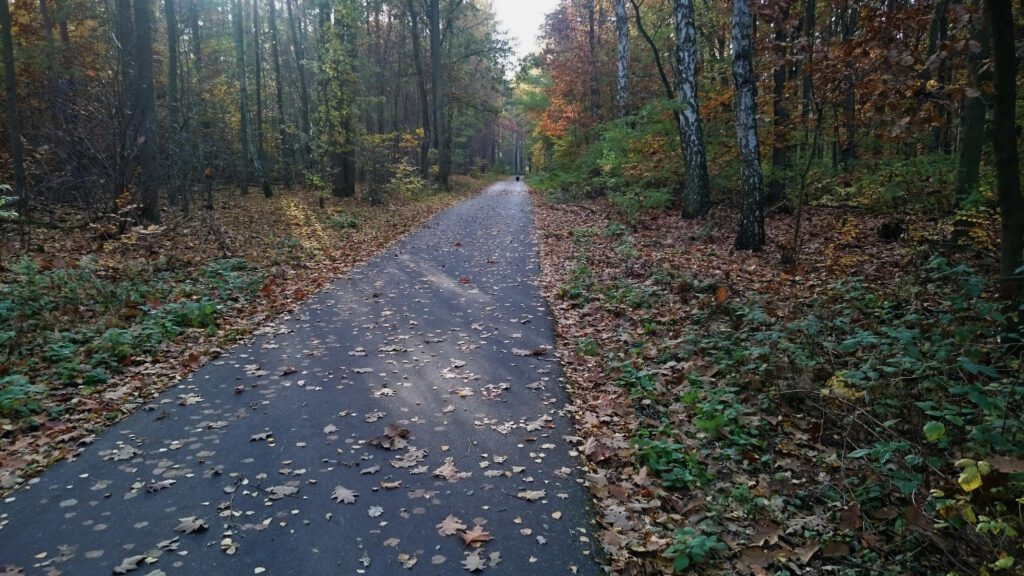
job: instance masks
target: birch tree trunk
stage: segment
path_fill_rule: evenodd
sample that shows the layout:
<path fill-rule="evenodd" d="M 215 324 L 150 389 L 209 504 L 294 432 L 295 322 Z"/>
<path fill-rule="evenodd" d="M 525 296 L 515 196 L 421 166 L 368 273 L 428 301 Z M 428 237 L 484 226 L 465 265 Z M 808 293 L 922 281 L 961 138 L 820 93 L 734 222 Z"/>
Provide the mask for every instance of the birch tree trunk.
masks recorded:
<path fill-rule="evenodd" d="M 732 22 L 733 62 L 733 76 L 735 87 L 735 105 L 738 148 L 741 160 L 741 219 L 735 246 L 737 250 L 759 250 L 765 242 L 763 196 L 763 180 L 760 166 L 755 85 L 752 57 L 751 26 L 751 14 L 748 0 L 734 0 Z"/>
<path fill-rule="evenodd" d="M 615 18 L 618 43 L 617 60 L 617 78 L 616 111 L 619 118 L 623 118 L 628 114 L 629 104 L 628 64 L 630 44 L 628 18 L 626 10 L 626 0 L 615 0 Z"/>
<path fill-rule="evenodd" d="M 682 201 L 682 218 L 697 218 L 706 215 L 710 208 L 710 194 L 703 135 L 697 95 L 697 56 L 696 33 L 692 0 L 674 0 L 674 13 L 676 33 L 677 81 L 677 100 L 680 108 L 678 112 L 682 143 L 685 149 L 684 153 L 686 178 Z"/>

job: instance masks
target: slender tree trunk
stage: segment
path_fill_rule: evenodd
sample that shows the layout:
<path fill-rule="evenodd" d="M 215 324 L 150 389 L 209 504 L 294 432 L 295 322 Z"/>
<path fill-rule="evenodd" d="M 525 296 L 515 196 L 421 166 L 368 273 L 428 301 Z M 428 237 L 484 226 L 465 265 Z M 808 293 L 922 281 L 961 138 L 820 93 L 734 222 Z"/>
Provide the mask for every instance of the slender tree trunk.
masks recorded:
<path fill-rule="evenodd" d="M 815 47 L 816 21 L 816 0 L 804 0 L 804 18 L 803 27 L 804 45 L 802 88 L 802 101 L 801 116 L 805 143 L 809 138 L 809 116 L 812 108 L 813 80 L 812 66 Z M 806 154 L 813 154 L 814 150 L 806 150 Z"/>
<path fill-rule="evenodd" d="M 307 162 L 311 152 L 310 146 L 311 142 L 310 101 L 307 80 L 303 44 L 292 6 L 293 0 L 285 0 L 290 29 L 292 37 L 293 49 L 296 60 L 299 80 L 300 104 L 300 117 L 302 136 L 303 163 Z"/>
<path fill-rule="evenodd" d="M 190 9 L 190 22 L 194 75 L 196 79 L 195 100 L 195 114 L 197 118 L 198 129 L 196 130 L 195 151 L 198 156 L 198 164 L 204 191 L 206 210 L 213 210 L 214 206 L 212 185 L 213 181 L 213 167 L 210 163 L 207 142 L 209 127 L 202 90 L 205 85 L 202 34 L 200 23 L 200 15 L 199 0 L 191 0 Z"/>
<path fill-rule="evenodd" d="M 948 37 L 948 13 L 949 0 L 937 0 L 935 3 L 934 12 L 930 28 L 928 53 L 930 58 L 935 58 L 941 49 L 941 45 Z M 929 150 L 935 152 L 946 147 L 946 135 L 948 131 L 947 126 L 934 126 L 931 131 L 931 140 L 929 144 Z M 939 83 L 940 89 L 944 85 L 946 78 L 944 58 L 939 56 L 934 75 L 930 67 L 926 69 L 925 80 L 934 79 Z M 940 114 L 945 121 L 944 124 L 948 125 L 948 111 L 944 108 Z"/>
<path fill-rule="evenodd" d="M 617 78 L 616 111 L 619 118 L 625 117 L 629 110 L 629 89 L 628 66 L 630 45 L 628 16 L 626 10 L 626 0 L 615 0 L 615 18 L 618 43 L 617 60 Z"/>
<path fill-rule="evenodd" d="M 763 188 L 757 128 L 756 89 L 753 67 L 751 33 L 751 15 L 748 0 L 734 0 L 732 24 L 733 59 L 733 74 L 736 98 L 735 104 L 738 148 L 741 159 L 741 219 L 735 246 L 737 250 L 759 250 L 765 243 L 764 209 L 762 196 Z"/>
<path fill-rule="evenodd" d="M 676 53 L 678 70 L 677 79 L 677 99 L 680 109 L 678 113 L 682 130 L 681 137 L 685 149 L 686 179 L 682 201 L 682 217 L 687 218 L 703 217 L 710 210 L 710 199 L 709 182 L 697 91 L 697 59 L 696 30 L 694 22 L 694 10 L 692 0 L 674 0 L 674 12 L 676 32 Z"/>
<path fill-rule="evenodd" d="M 444 188 L 448 188 L 450 171 L 451 153 L 448 132 L 448 120 L 446 111 L 444 78 L 442 60 L 442 42 L 440 26 L 440 17 L 439 0 L 429 0 L 429 30 L 431 54 L 432 86 L 437 139 L 439 155 L 438 183 Z"/>
<path fill-rule="evenodd" d="M 142 207 L 141 218 L 148 222 L 156 223 L 160 220 L 159 197 L 159 164 L 157 142 L 155 92 L 153 65 L 153 11 L 152 0 L 134 0 L 134 25 L 136 33 L 136 59 L 138 89 L 137 118 L 140 164 L 140 203 Z"/>
<path fill-rule="evenodd" d="M 253 28 L 254 91 L 256 108 L 256 115 L 254 121 L 254 129 L 255 153 L 260 165 L 265 166 L 264 134 L 263 130 L 264 122 L 263 93 L 263 70 L 260 20 L 258 6 L 258 0 L 252 0 Z"/>
<path fill-rule="evenodd" d="M 233 13 L 235 32 L 236 56 L 236 63 L 239 87 L 239 109 L 240 117 L 239 121 L 241 154 L 239 165 L 240 169 L 239 177 L 240 193 L 244 195 L 248 193 L 249 179 L 249 153 L 248 98 L 248 91 L 245 61 L 243 14 L 241 0 L 233 0 Z"/>
<path fill-rule="evenodd" d="M 286 187 L 291 187 L 293 175 L 293 152 L 287 134 L 287 124 L 284 105 L 283 85 L 284 81 L 281 70 L 278 26 L 276 8 L 276 0 L 269 0 L 269 25 L 271 34 L 272 54 L 274 73 L 276 109 L 278 120 L 278 146 L 280 150 L 281 176 Z"/>
<path fill-rule="evenodd" d="M 116 124 L 118 148 L 114 196 L 119 197 L 129 190 L 134 171 L 136 138 L 135 131 L 135 115 L 136 91 L 134 55 L 135 35 L 131 0 L 115 0 L 115 39 L 118 49 L 118 79 Z"/>
<path fill-rule="evenodd" d="M 16 90 L 16 74 L 10 12 L 7 0 L 0 0 L 0 39 L 2 43 L 4 70 L 4 79 L 10 150 L 14 174 L 14 192 L 18 199 L 16 204 L 19 210 L 26 212 L 29 206 L 26 177 L 24 169 L 20 125 L 20 121 Z"/>
<path fill-rule="evenodd" d="M 843 122 L 845 134 L 845 139 L 840 152 L 841 161 L 844 168 L 848 169 L 857 156 L 856 142 L 857 130 L 856 104 L 857 100 L 857 82 L 852 63 L 848 63 L 844 81 L 846 92 L 843 108 Z M 842 21 L 842 38 L 845 43 L 852 43 L 858 26 L 859 12 L 859 6 L 855 0 L 849 0 L 845 9 Z"/>
<path fill-rule="evenodd" d="M 422 54 L 419 24 L 419 13 L 416 9 L 414 0 L 407 0 L 407 11 L 410 19 L 413 55 L 417 77 L 417 90 L 419 98 L 421 117 L 421 122 L 423 133 L 420 145 L 420 167 L 421 175 L 425 180 L 429 174 L 429 151 L 431 139 L 430 118 L 430 112 Z"/>
<path fill-rule="evenodd" d="M 788 135 L 790 112 L 785 92 L 789 68 L 787 60 L 789 35 L 787 29 L 791 0 L 782 0 L 778 6 L 774 32 L 775 64 L 773 72 L 773 88 L 772 99 L 773 109 L 772 132 L 772 173 L 768 188 L 768 203 L 778 202 L 783 197 L 789 166 L 789 150 Z"/>
<path fill-rule="evenodd" d="M 600 122 L 600 90 L 598 74 L 597 51 L 597 25 L 595 11 L 595 0 L 586 0 L 585 8 L 587 15 L 587 33 L 589 53 L 588 54 L 588 68 L 590 91 L 590 111 L 592 122 L 596 123 Z"/>
<path fill-rule="evenodd" d="M 637 0 L 630 0 L 634 12 L 636 25 L 639 32 L 651 50 L 652 54 L 659 76 L 659 78 L 669 100 L 674 100 L 676 96 L 661 59 L 660 50 L 643 24 L 640 8 Z"/>
<path fill-rule="evenodd" d="M 61 128 L 67 128 L 67 102 L 63 87 L 62 68 L 62 60 L 58 55 L 58 51 L 54 37 L 52 18 L 47 0 L 39 0 L 40 15 L 43 26 L 43 34 L 46 46 L 46 64 L 49 88 L 51 92 L 51 98 L 54 108 L 54 114 Z"/>
<path fill-rule="evenodd" d="M 957 173 L 956 202 L 958 206 L 962 206 L 968 198 L 977 192 L 980 176 L 980 167 L 985 138 L 985 120 L 987 112 L 986 98 L 982 91 L 992 82 L 991 67 L 983 65 L 990 57 L 991 31 L 988 18 L 984 16 L 972 26 L 972 39 L 978 48 L 970 48 L 967 57 L 967 68 L 968 82 L 967 93 L 963 104 Z"/>
<path fill-rule="evenodd" d="M 164 0 L 165 18 L 167 33 L 167 110 L 169 126 L 167 148 L 167 164 L 169 168 L 168 179 L 168 193 L 172 202 L 178 203 L 184 211 L 188 211 L 188 203 L 181 180 L 180 167 L 181 122 L 180 117 L 179 90 L 179 35 L 175 0 Z"/>
<path fill-rule="evenodd" d="M 1015 44 L 1015 28 L 1011 0 L 986 0 L 991 30 L 995 90 L 993 111 L 992 142 L 995 159 L 997 193 L 1001 214 L 1001 264 L 1000 268 L 1002 293 L 1009 299 L 1020 301 L 1024 296 L 1024 273 L 1018 272 L 1024 262 L 1024 197 L 1021 193 L 1016 116 L 1016 78 L 1017 70 Z"/>

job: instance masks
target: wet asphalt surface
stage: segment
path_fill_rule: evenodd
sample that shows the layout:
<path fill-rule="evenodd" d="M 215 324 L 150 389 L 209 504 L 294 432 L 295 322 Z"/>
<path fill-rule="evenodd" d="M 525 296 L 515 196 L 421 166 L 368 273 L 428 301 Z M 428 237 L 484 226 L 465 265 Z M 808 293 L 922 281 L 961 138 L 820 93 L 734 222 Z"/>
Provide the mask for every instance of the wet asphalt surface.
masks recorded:
<path fill-rule="evenodd" d="M 561 411 L 567 398 L 554 354 L 522 355 L 554 344 L 551 315 L 535 283 L 540 270 L 526 186 L 508 180 L 436 217 L 396 246 L 304 303 L 297 311 L 261 328 L 256 335 L 165 392 L 151 404 L 104 433 L 75 460 L 62 462 L 0 503 L 0 574 L 85 576 L 116 574 L 188 575 L 467 574 L 469 567 L 486 574 L 598 574 L 586 495 L 572 453 L 571 424 Z"/>

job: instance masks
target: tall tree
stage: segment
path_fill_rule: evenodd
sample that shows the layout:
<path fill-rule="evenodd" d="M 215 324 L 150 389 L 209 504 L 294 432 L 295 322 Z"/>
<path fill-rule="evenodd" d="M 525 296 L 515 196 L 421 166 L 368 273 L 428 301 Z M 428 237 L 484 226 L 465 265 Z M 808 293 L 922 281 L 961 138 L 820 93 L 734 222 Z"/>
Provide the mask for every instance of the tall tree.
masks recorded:
<path fill-rule="evenodd" d="M 293 0 L 285 0 L 292 40 L 293 50 L 297 66 L 300 95 L 300 117 L 302 141 L 303 163 L 307 162 L 310 154 L 311 137 L 310 100 L 307 79 L 306 65 L 303 41 L 299 31 L 299 26 L 292 5 Z"/>
<path fill-rule="evenodd" d="M 428 97 L 426 76 L 423 62 L 420 31 L 419 27 L 420 17 L 415 5 L 415 0 L 407 0 L 406 6 L 410 22 L 410 33 L 412 40 L 413 58 L 415 66 L 417 79 L 416 87 L 419 99 L 421 119 L 421 125 L 423 133 L 420 145 L 420 170 L 422 178 L 427 178 L 429 171 L 429 151 L 431 139 L 430 118 L 430 111 Z"/>
<path fill-rule="evenodd" d="M 616 111 L 619 118 L 625 117 L 628 113 L 629 107 L 629 88 L 628 67 L 630 43 L 629 32 L 629 23 L 626 8 L 626 0 L 615 0 L 615 17 L 617 37 L 617 62 L 616 77 L 617 81 L 616 102 Z"/>
<path fill-rule="evenodd" d="M 599 67 L 598 62 L 598 53 L 597 18 L 595 6 L 595 0 L 584 0 L 587 23 L 587 43 L 588 47 L 587 60 L 590 94 L 590 111 L 592 122 L 600 122 L 600 80 L 598 74 Z"/>
<path fill-rule="evenodd" d="M 682 129 L 681 137 L 685 151 L 685 170 L 686 178 L 682 201 L 682 217 L 687 218 L 703 217 L 710 210 L 710 193 L 704 139 L 697 93 L 697 67 L 698 61 L 696 31 L 694 19 L 694 9 L 692 0 L 673 0 L 676 38 L 677 78 L 677 94 L 679 122 Z"/>
<path fill-rule="evenodd" d="M 449 137 L 444 79 L 440 11 L 439 0 L 429 0 L 429 11 L 428 16 L 431 57 L 432 85 L 434 106 L 435 128 L 437 139 L 439 164 L 438 181 L 441 186 L 447 188 L 451 169 L 451 151 Z"/>
<path fill-rule="evenodd" d="M 265 165 L 263 124 L 264 124 L 263 88 L 262 36 L 259 11 L 258 0 L 252 0 L 253 50 L 254 90 L 256 109 L 256 115 L 254 121 L 254 136 L 256 157 L 260 165 Z"/>
<path fill-rule="evenodd" d="M 11 18 L 7 0 L 0 0 L 0 34 L 2 41 L 3 58 L 5 74 L 4 78 L 9 139 L 14 173 L 14 191 L 18 199 L 18 208 L 24 210 L 28 209 L 28 201 L 26 175 L 24 170 L 19 113 L 16 90 L 16 76 L 13 41 L 11 26 Z"/>
<path fill-rule="evenodd" d="M 661 50 L 657 45 L 655 41 L 644 25 L 639 3 L 638 0 L 629 0 L 633 9 L 636 25 L 638 31 L 644 39 L 651 51 L 658 75 L 660 81 L 668 99 L 673 100 L 676 96 L 661 59 Z"/>
<path fill-rule="evenodd" d="M 159 163 L 157 147 L 157 126 L 155 88 L 153 66 L 153 11 L 152 0 L 133 0 L 135 36 L 135 59 L 137 78 L 137 85 L 136 122 L 139 146 L 140 190 L 141 217 L 146 221 L 156 223 L 160 221 L 159 192 Z"/>
<path fill-rule="evenodd" d="M 279 38 L 276 5 L 277 0 L 269 0 L 268 22 L 271 35 L 271 49 L 274 72 L 275 93 L 278 133 L 278 145 L 280 156 L 280 175 L 286 187 L 290 187 L 292 183 L 293 157 L 293 151 L 287 136 L 288 125 L 285 113 L 284 100 L 284 84 L 285 80 L 282 74 L 279 44 Z"/>
<path fill-rule="evenodd" d="M 783 196 L 789 162 L 789 151 L 788 134 L 790 111 L 786 98 L 786 87 L 789 74 L 788 50 L 789 40 L 788 22 L 791 4 L 791 0 L 782 0 L 775 6 L 774 19 L 774 57 L 772 101 L 773 114 L 772 123 L 772 168 L 768 191 L 768 202 L 776 202 Z"/>
<path fill-rule="evenodd" d="M 974 18 L 971 28 L 971 40 L 967 57 L 967 91 L 962 107 L 962 112 L 957 172 L 956 195 L 957 205 L 961 205 L 977 191 L 980 177 L 980 168 L 985 138 L 985 119 L 988 108 L 984 92 L 992 80 L 991 68 L 985 65 L 990 55 L 991 31 L 988 17 Z M 983 0 L 976 0 L 973 4 L 977 6 Z"/>
<path fill-rule="evenodd" d="M 188 211 L 188 200 L 183 188 L 179 169 L 180 163 L 180 143 L 181 128 L 178 71 L 179 73 L 179 33 L 175 0 L 164 0 L 167 43 L 167 110 L 169 129 L 169 136 L 167 140 L 168 190 L 171 201 L 179 203 L 184 211 Z"/>
<path fill-rule="evenodd" d="M 753 65 L 751 33 L 752 19 L 748 0 L 733 0 L 732 34 L 733 52 L 733 75 L 736 99 L 735 106 L 737 139 L 741 162 L 741 219 L 735 246 L 738 250 L 758 250 L 763 246 L 765 239 L 763 188 L 757 127 L 756 90 Z"/>
<path fill-rule="evenodd" d="M 1011 0 L 986 0 L 992 37 L 992 48 L 994 68 L 994 85 L 992 142 L 995 159 L 997 193 L 1001 215 L 1001 232 L 1000 269 L 1003 291 L 1006 296 L 1019 301 L 1024 295 L 1024 273 L 1018 272 L 1024 262 L 1024 197 L 1021 193 L 1016 116 L 1016 79 L 1017 71 L 1015 37 L 1015 27 Z"/>
<path fill-rule="evenodd" d="M 249 178 L 249 157 L 248 92 L 245 59 L 245 49 L 242 0 L 233 0 L 233 16 L 235 32 L 236 62 L 239 89 L 239 142 L 241 149 L 239 181 L 240 191 L 243 195 L 248 194 Z"/>

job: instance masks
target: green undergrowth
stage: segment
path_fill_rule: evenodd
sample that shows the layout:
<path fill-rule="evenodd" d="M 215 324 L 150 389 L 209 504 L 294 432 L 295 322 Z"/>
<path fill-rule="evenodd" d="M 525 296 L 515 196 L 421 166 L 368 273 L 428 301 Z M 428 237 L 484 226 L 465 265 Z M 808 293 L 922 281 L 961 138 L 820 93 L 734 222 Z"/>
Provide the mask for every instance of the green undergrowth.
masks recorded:
<path fill-rule="evenodd" d="M 157 355 L 165 344 L 190 329 L 214 335 L 225 308 L 243 303 L 260 289 L 265 274 L 243 259 L 227 259 L 210 262 L 197 271 L 172 268 L 163 260 L 144 264 L 113 280 L 95 259 L 87 258 L 71 267 L 45 270 L 34 260 L 25 256 L 10 266 L 7 281 L 0 286 L 0 364 L 4 367 L 0 385 L 0 416 L 19 421 L 23 426 L 32 427 L 43 410 L 40 394 L 72 390 L 83 395 L 102 387 L 128 363 Z"/>
<path fill-rule="evenodd" d="M 658 528 L 672 541 L 664 552 L 680 572 L 702 565 L 711 573 L 728 554 L 723 540 L 739 541 L 765 526 L 778 526 L 789 548 L 768 548 L 778 558 L 796 558 L 795 550 L 812 551 L 806 565 L 840 574 L 1010 574 L 1024 562 L 1024 378 L 1017 326 L 1023 310 L 989 299 L 991 286 L 973 270 L 935 255 L 926 259 L 913 279 L 885 285 L 854 277 L 835 279 L 804 297 L 797 290 L 783 295 L 744 290 L 719 291 L 722 283 L 640 259 L 627 230 L 614 222 L 606 229 L 578 228 L 572 232 L 576 260 L 557 296 L 576 307 L 599 305 L 614 320 L 614 336 L 600 341 L 589 337 L 576 342 L 580 355 L 602 358 L 607 377 L 627 393 L 638 415 L 632 441 L 635 464 L 646 467 L 668 494 L 702 502 L 698 523 L 663 521 Z M 780 560 L 771 574 L 796 574 Z"/>

